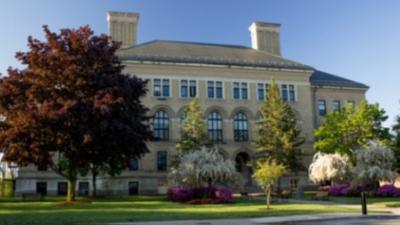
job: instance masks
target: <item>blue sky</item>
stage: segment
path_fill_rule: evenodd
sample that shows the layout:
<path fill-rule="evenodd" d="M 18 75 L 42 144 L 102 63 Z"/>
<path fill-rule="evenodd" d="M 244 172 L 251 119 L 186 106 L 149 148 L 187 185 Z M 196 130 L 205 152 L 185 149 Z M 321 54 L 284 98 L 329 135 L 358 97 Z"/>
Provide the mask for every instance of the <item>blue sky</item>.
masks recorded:
<path fill-rule="evenodd" d="M 362 82 L 371 87 L 367 94 L 367 99 L 371 102 L 379 102 L 385 109 L 390 117 L 386 125 L 391 125 L 396 115 L 400 114 L 400 1 L 394 0 L 337 0 L 333 1 L 305 0 L 229 0 L 167 0 L 65 0 L 61 1 L 49 0 L 10 0 L 0 2 L 0 73 L 4 73 L 8 66 L 20 66 L 14 58 L 15 51 L 26 50 L 26 39 L 28 35 L 43 38 L 41 26 L 47 24 L 54 30 L 66 27 L 75 27 L 88 24 L 98 33 L 107 33 L 106 12 L 110 10 L 140 12 L 140 16 L 138 37 L 139 43 L 157 39 L 164 39 L 245 45 L 250 47 L 250 39 L 248 28 L 253 20 L 282 23 L 281 38 L 282 50 L 284 57 L 310 65 L 316 68 Z"/>

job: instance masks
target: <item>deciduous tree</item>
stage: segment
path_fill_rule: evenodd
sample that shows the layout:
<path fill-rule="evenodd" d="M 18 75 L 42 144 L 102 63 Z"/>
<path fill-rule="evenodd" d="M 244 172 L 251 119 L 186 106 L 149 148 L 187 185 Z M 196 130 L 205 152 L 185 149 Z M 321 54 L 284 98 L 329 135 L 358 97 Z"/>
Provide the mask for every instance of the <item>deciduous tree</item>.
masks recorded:
<path fill-rule="evenodd" d="M 272 187 L 275 182 L 286 172 L 286 169 L 284 165 L 276 162 L 275 160 L 259 160 L 257 163 L 256 169 L 254 174 L 253 175 L 254 178 L 263 189 L 265 192 L 267 208 L 270 208 L 270 203 Z"/>
<path fill-rule="evenodd" d="M 309 167 L 309 177 L 312 182 L 318 184 L 322 184 L 328 182 L 332 182 L 343 183 L 347 181 L 350 175 L 350 162 L 346 156 L 342 156 L 336 153 L 334 154 L 326 154 L 318 152 L 314 155 L 312 162 Z"/>
<path fill-rule="evenodd" d="M 367 146 L 370 141 L 379 142 L 388 145 L 390 142 L 390 136 L 389 129 L 382 126 L 382 124 L 387 118 L 384 110 L 380 108 L 378 104 L 369 104 L 365 101 L 361 101 L 359 105 L 355 108 L 347 104 L 344 108 L 332 112 L 328 114 L 325 121 L 315 132 L 316 140 L 313 147 L 318 151 L 326 153 L 338 153 L 343 155 L 347 155 L 354 165 L 355 162 L 355 150 Z"/>
<path fill-rule="evenodd" d="M 377 145 L 372 145 L 364 149 L 360 149 L 356 151 L 356 167 L 354 167 L 353 173 L 354 181 L 360 184 L 369 186 L 375 188 L 379 188 L 379 182 L 382 181 L 392 182 L 394 179 L 396 174 L 393 172 L 392 168 L 395 161 L 394 155 L 392 150 L 386 147 Z"/>
<path fill-rule="evenodd" d="M 136 77 L 123 74 L 121 62 L 114 54 L 120 46 L 105 35 L 96 36 L 88 26 L 77 29 L 62 29 L 58 34 L 51 31 L 44 25 L 46 41 L 42 41 L 29 37 L 28 42 L 29 51 L 16 53 L 16 57 L 26 68 L 22 70 L 8 69 L 8 75 L 0 79 L 0 114 L 5 116 L 5 120 L 0 123 L 0 149 L 4 150 L 6 160 L 16 162 L 22 167 L 32 163 L 38 166 L 48 166 L 68 180 L 68 201 L 74 200 L 74 193 L 76 181 L 81 170 L 88 170 L 92 166 L 108 168 L 111 172 L 125 167 L 129 158 L 141 156 L 148 151 L 145 142 L 149 138 L 150 134 L 145 115 L 148 110 L 140 103 L 140 97 L 144 96 L 146 92 L 145 88 L 146 82 Z"/>

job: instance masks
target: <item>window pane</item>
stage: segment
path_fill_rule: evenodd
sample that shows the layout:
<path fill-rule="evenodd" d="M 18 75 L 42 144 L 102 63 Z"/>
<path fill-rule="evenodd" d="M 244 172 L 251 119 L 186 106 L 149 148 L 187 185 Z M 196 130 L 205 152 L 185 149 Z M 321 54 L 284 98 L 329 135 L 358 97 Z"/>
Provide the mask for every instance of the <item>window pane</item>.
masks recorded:
<path fill-rule="evenodd" d="M 208 133 L 209 137 L 213 142 L 218 143 L 222 142 L 223 140 L 223 135 L 222 131 L 223 127 L 222 122 L 222 118 L 220 114 L 218 112 L 214 111 L 208 115 Z"/>
<path fill-rule="evenodd" d="M 295 100 L 295 90 L 294 85 L 289 85 L 289 100 L 290 102 L 294 102 Z"/>
<path fill-rule="evenodd" d="M 237 142 L 244 142 L 248 141 L 248 122 L 247 118 L 245 114 L 241 112 L 240 112 L 236 114 L 234 118 L 234 140 Z"/>
<path fill-rule="evenodd" d="M 240 98 L 239 87 L 239 83 L 237 82 L 233 82 L 233 97 L 234 99 L 238 99 Z"/>
<path fill-rule="evenodd" d="M 288 101 L 288 94 L 287 85 L 281 85 L 281 97 L 283 101 Z"/>
<path fill-rule="evenodd" d="M 326 101 L 324 100 L 320 100 L 318 101 L 318 105 L 319 115 L 321 116 L 325 116 L 326 114 Z"/>
<path fill-rule="evenodd" d="M 161 151 L 157 152 L 157 170 L 160 171 L 166 171 L 167 169 L 167 152 L 165 151 Z"/>
<path fill-rule="evenodd" d="M 137 158 L 131 158 L 130 160 L 129 158 L 128 164 L 128 168 L 130 171 L 134 171 L 138 170 L 139 166 L 139 163 Z"/>
<path fill-rule="evenodd" d="M 341 108 L 340 100 L 334 100 L 332 104 L 333 108 L 333 110 L 340 110 Z"/>
<path fill-rule="evenodd" d="M 262 83 L 258 83 L 260 84 L 257 84 L 257 94 L 258 100 L 264 100 L 265 95 L 264 90 L 264 85 Z"/>
<path fill-rule="evenodd" d="M 190 93 L 190 97 L 196 97 L 196 82 L 195 80 L 191 80 L 190 83 L 190 91 L 189 89 Z"/>
<path fill-rule="evenodd" d="M 241 95 L 242 93 L 242 99 L 248 99 L 248 92 L 247 83 L 242 83 L 242 88 L 241 93 L 242 91 Z"/>
<path fill-rule="evenodd" d="M 223 98 L 223 92 L 222 83 L 221 81 L 217 81 L 216 84 L 216 98 L 221 98 L 219 99 Z"/>
<path fill-rule="evenodd" d="M 160 79 L 154 79 L 153 82 L 154 82 L 153 87 L 153 95 L 156 96 L 161 96 L 161 83 Z"/>
<path fill-rule="evenodd" d="M 214 98 L 214 82 L 212 81 L 208 81 L 208 98 Z"/>
<path fill-rule="evenodd" d="M 168 140 L 169 138 L 169 118 L 167 113 L 163 111 L 158 111 L 154 114 L 152 122 L 153 133 L 153 137 L 155 140 L 164 141 Z"/>
<path fill-rule="evenodd" d="M 169 81 L 168 79 L 164 79 L 163 82 L 163 95 L 164 97 L 168 97 L 169 95 Z"/>

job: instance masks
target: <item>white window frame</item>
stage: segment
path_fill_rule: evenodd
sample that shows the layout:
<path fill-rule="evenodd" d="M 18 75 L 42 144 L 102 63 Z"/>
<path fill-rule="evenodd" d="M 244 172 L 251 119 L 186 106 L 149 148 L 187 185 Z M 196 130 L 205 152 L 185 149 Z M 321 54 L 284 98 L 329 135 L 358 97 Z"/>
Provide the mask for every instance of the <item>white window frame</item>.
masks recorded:
<path fill-rule="evenodd" d="M 286 98 L 287 96 L 287 100 L 286 102 L 290 103 L 297 102 L 298 100 L 298 98 L 297 85 L 290 83 L 278 83 L 280 95 L 280 96 L 283 101 L 282 89 L 282 85 L 286 85 L 287 89 L 286 88 L 287 92 L 286 94 L 287 94 Z M 293 85 L 294 89 L 294 101 L 291 101 L 290 98 L 290 86 Z"/>
<path fill-rule="evenodd" d="M 180 79 L 179 82 L 179 97 L 182 98 L 186 99 L 195 98 L 199 96 L 198 80 L 194 79 Z M 183 97 L 182 94 L 181 90 L 182 86 L 182 81 L 187 81 L 187 86 L 188 90 L 187 88 L 188 93 L 187 97 Z M 196 94 L 194 97 L 191 97 L 190 94 L 190 81 L 194 81 L 195 82 Z"/>
<path fill-rule="evenodd" d="M 232 86 L 232 99 L 235 100 L 250 100 L 250 83 L 245 81 L 233 81 L 231 82 Z M 236 99 L 234 96 L 234 83 L 238 83 L 239 84 L 238 89 L 239 87 L 239 98 Z M 245 99 L 243 98 L 243 94 L 242 90 L 243 88 L 243 84 L 246 84 L 247 94 L 247 98 Z"/>
<path fill-rule="evenodd" d="M 218 100 L 225 99 L 225 82 L 221 80 L 207 80 L 206 83 L 206 89 L 207 95 L 206 93 L 207 99 L 213 99 Z M 222 98 L 217 98 L 217 96 L 216 92 L 217 88 L 216 84 L 217 82 L 221 82 L 222 86 L 221 85 L 222 91 Z M 212 98 L 208 96 L 209 82 L 212 82 L 213 84 L 213 90 L 214 96 Z"/>
<path fill-rule="evenodd" d="M 257 100 L 262 101 L 266 100 L 266 94 L 268 89 L 265 87 L 270 84 L 268 83 L 270 82 L 257 82 L 255 83 L 256 89 L 255 87 L 256 95 Z M 260 97 L 258 91 L 259 90 L 258 86 L 259 84 L 263 85 L 264 94 L 263 99 L 260 99 Z"/>
<path fill-rule="evenodd" d="M 153 78 L 152 81 L 152 96 L 155 97 L 163 98 L 172 97 L 171 95 L 172 93 L 171 79 L 169 78 Z M 160 96 L 158 96 L 154 95 L 155 92 L 154 87 L 154 80 L 160 80 Z M 169 94 L 168 96 L 164 96 L 163 93 L 163 80 L 168 80 L 169 90 Z"/>

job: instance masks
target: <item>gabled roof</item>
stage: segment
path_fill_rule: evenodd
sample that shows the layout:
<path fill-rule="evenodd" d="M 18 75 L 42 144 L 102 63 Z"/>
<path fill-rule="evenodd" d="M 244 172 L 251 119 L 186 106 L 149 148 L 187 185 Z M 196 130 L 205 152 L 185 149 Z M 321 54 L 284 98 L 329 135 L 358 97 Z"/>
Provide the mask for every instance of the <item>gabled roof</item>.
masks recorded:
<path fill-rule="evenodd" d="M 317 70 L 315 70 L 311 76 L 310 79 L 311 84 L 315 86 L 322 86 L 339 87 L 360 88 L 367 89 L 370 87 L 366 85 L 352 80 L 351 80 L 335 75 L 334 75 L 324 72 Z"/>
<path fill-rule="evenodd" d="M 219 65 L 240 66 L 262 67 L 275 68 L 297 69 L 308 70 L 313 70 L 313 68 L 309 66 L 293 61 L 262 51 L 255 50 L 251 48 L 243 46 L 216 44 L 202 43 L 188 42 L 172 41 L 156 40 L 140 44 L 132 47 L 119 50 L 118 55 L 121 60 L 152 61 L 159 62 L 187 63 Z"/>

